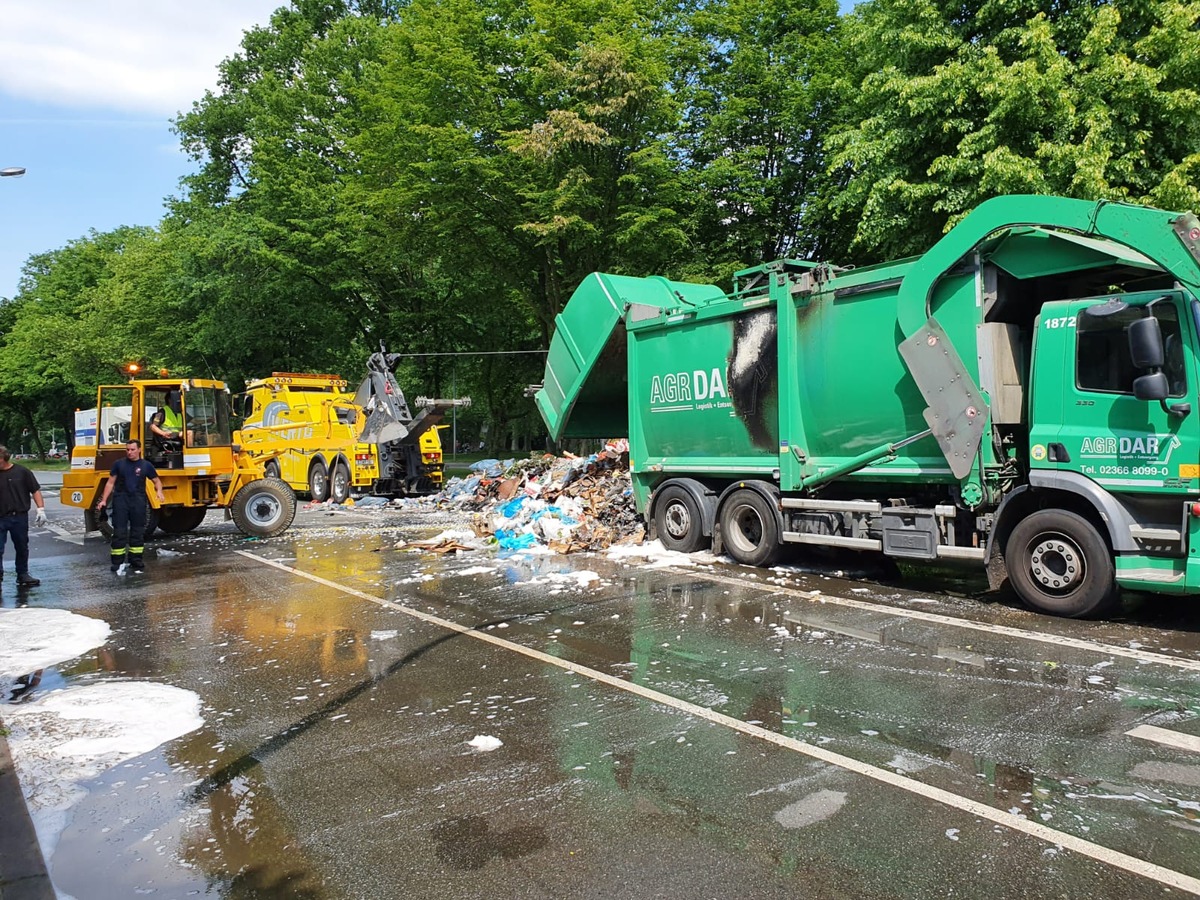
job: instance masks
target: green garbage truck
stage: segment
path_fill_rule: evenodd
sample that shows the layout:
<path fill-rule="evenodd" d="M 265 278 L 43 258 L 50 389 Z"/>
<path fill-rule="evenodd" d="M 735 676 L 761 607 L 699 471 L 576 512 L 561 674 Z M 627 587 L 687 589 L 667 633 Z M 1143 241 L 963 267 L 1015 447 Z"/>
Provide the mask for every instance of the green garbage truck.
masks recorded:
<path fill-rule="evenodd" d="M 1007 577 L 1024 603 L 1064 617 L 1099 615 L 1114 609 L 1122 588 L 1165 593 L 1200 593 L 1200 262 L 1200 223 L 1195 214 L 1045 196 L 1008 196 L 985 201 L 922 256 L 857 268 L 787 258 L 738 272 L 729 294 L 716 286 L 597 273 L 586 278 L 559 316 L 536 402 L 553 438 L 629 436 L 632 479 L 638 509 L 668 548 L 691 552 L 711 545 L 744 565 L 770 566 L 788 543 L 874 551 L 902 561 L 955 562 L 985 567 L 994 585 Z"/>

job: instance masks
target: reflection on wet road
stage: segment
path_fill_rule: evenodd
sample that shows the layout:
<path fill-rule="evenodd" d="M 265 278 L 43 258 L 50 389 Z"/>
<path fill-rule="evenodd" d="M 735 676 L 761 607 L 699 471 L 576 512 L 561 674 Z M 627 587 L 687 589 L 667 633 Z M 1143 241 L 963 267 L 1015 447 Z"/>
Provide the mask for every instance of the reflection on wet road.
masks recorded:
<path fill-rule="evenodd" d="M 748 572 L 719 563 L 666 570 L 601 558 L 438 556 L 390 550 L 404 524 L 389 532 L 329 531 L 255 543 L 217 533 L 197 552 L 196 538 L 168 544 L 192 555 L 159 558 L 144 583 L 106 581 L 83 550 L 62 550 L 63 605 L 107 620 L 114 630 L 106 646 L 53 677 L 78 680 L 155 679 L 198 693 L 205 707 L 203 728 L 103 774 L 92 783 L 51 860 L 56 885 L 77 897 L 125 897 L 137 890 L 232 897 L 736 896 L 740 897 L 1159 896 L 1166 886 L 1200 894 L 1200 760 L 1184 739 L 1173 745 L 1155 738 L 1200 736 L 1196 633 L 1150 624 L 1047 621 L 1007 606 L 845 579 L 831 569 Z M 497 739 L 495 750 L 472 748 L 477 735 Z M 820 602 L 831 593 L 859 603 Z"/>

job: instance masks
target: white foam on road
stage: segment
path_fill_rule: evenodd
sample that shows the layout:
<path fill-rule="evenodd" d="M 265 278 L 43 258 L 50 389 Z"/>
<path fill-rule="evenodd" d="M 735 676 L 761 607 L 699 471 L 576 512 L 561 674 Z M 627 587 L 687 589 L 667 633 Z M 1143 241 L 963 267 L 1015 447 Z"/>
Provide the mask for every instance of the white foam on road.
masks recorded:
<path fill-rule="evenodd" d="M 614 545 L 607 550 L 607 557 L 612 560 L 627 562 L 634 560 L 647 560 L 642 568 L 654 569 L 670 566 L 694 566 L 696 562 L 692 555 L 665 549 L 660 540 L 656 540 L 637 545 Z"/>
<path fill-rule="evenodd" d="M 53 691 L 35 701 L 4 708 L 4 720 L 10 731 L 8 738 L 14 762 L 45 857 L 50 860 L 63 829 L 69 824 L 73 807 L 88 795 L 84 784 L 114 766 L 202 726 L 200 700 L 196 693 L 167 685 L 144 682 L 105 682 Z"/>
<path fill-rule="evenodd" d="M 20 676 L 73 659 L 103 644 L 108 638 L 111 629 L 104 621 L 75 614 L 65 610 L 23 607 L 14 609 L 0 609 L 0 678 Z"/>
<path fill-rule="evenodd" d="M 32 693 L 33 700 L 0 707 L 13 760 L 45 858 L 50 861 L 59 836 L 70 821 L 71 811 L 88 793 L 82 785 L 114 765 L 141 754 L 203 725 L 199 697 L 190 691 L 155 683 L 105 681 L 88 685 L 72 686 L 42 694 Z M 64 610 L 33 608 L 0 609 L 0 688 L 6 696 L 11 679 L 70 661 L 104 644 L 112 630 L 106 622 Z"/>

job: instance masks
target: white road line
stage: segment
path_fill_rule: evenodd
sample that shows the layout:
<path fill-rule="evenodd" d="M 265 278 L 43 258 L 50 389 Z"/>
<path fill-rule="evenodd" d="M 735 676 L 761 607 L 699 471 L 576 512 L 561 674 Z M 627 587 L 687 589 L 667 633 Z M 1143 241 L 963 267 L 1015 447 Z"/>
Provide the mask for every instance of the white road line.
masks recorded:
<path fill-rule="evenodd" d="M 660 692 L 471 628 L 343 585 L 243 550 L 236 550 L 244 557 L 434 625 L 524 656 L 731 729 L 958 810 L 1170 887 L 1200 896 L 1200 879 L 1125 854 L 913 779 L 771 731 Z"/>
<path fill-rule="evenodd" d="M 714 582 L 807 600 L 811 602 L 867 611 L 882 615 L 892 615 L 936 624 L 977 631 L 1100 654 L 1121 657 L 1200 673 L 1200 660 L 1188 659 L 1089 640 L 1060 636 L 1006 626 L 975 622 L 955 617 L 856 600 L 758 582 L 752 579 L 737 579 L 687 568 L 664 567 L 660 570 L 684 577 L 698 578 Z"/>
<path fill-rule="evenodd" d="M 1183 750 L 1200 753 L 1200 737 L 1189 735 L 1150 725 L 1140 725 L 1128 731 L 1126 735 L 1161 744 Z"/>
<path fill-rule="evenodd" d="M 43 528 L 54 533 L 57 539 L 79 545 L 83 545 L 85 541 L 85 536 L 72 534 L 57 526 L 47 523 Z"/>

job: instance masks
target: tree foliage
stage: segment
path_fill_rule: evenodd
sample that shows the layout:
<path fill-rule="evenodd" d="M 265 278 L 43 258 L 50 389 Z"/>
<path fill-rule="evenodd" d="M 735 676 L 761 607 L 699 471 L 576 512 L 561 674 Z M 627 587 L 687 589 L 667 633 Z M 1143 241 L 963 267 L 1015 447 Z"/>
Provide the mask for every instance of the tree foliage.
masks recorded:
<path fill-rule="evenodd" d="M 340 371 L 353 380 L 379 342 L 407 356 L 401 379 L 411 393 L 474 395 L 466 433 L 488 427 L 492 446 L 542 433 L 542 426 L 522 388 L 538 379 L 557 313 L 591 270 L 724 282 L 731 271 L 781 256 L 866 262 L 924 250 L 978 202 L 999 193 L 1032 192 L 1127 200 L 1172 208 L 1200 207 L 1200 7 L 1175 0 L 866 0 L 847 16 L 828 0 L 291 0 L 219 65 L 219 83 L 174 124 L 195 165 L 159 226 L 91 234 L 29 260 L 17 296 L 0 306 L 0 435 L 44 421 L 63 425 L 124 358 L 238 383 L 274 370 Z"/>
<path fill-rule="evenodd" d="M 1200 6 L 1177 0 L 1096 3 L 1092 0 L 869 0 L 849 18 L 846 42 L 855 65 L 845 84 L 845 124 L 832 139 L 833 164 L 844 185 L 833 207 L 855 226 L 854 241 L 863 252 L 881 258 L 921 251 L 981 201 L 999 194 L 1032 193 L 1125 200 L 1170 208 L 1193 208 L 1199 205 L 1200 92 L 1196 91 L 1200 57 Z"/>

